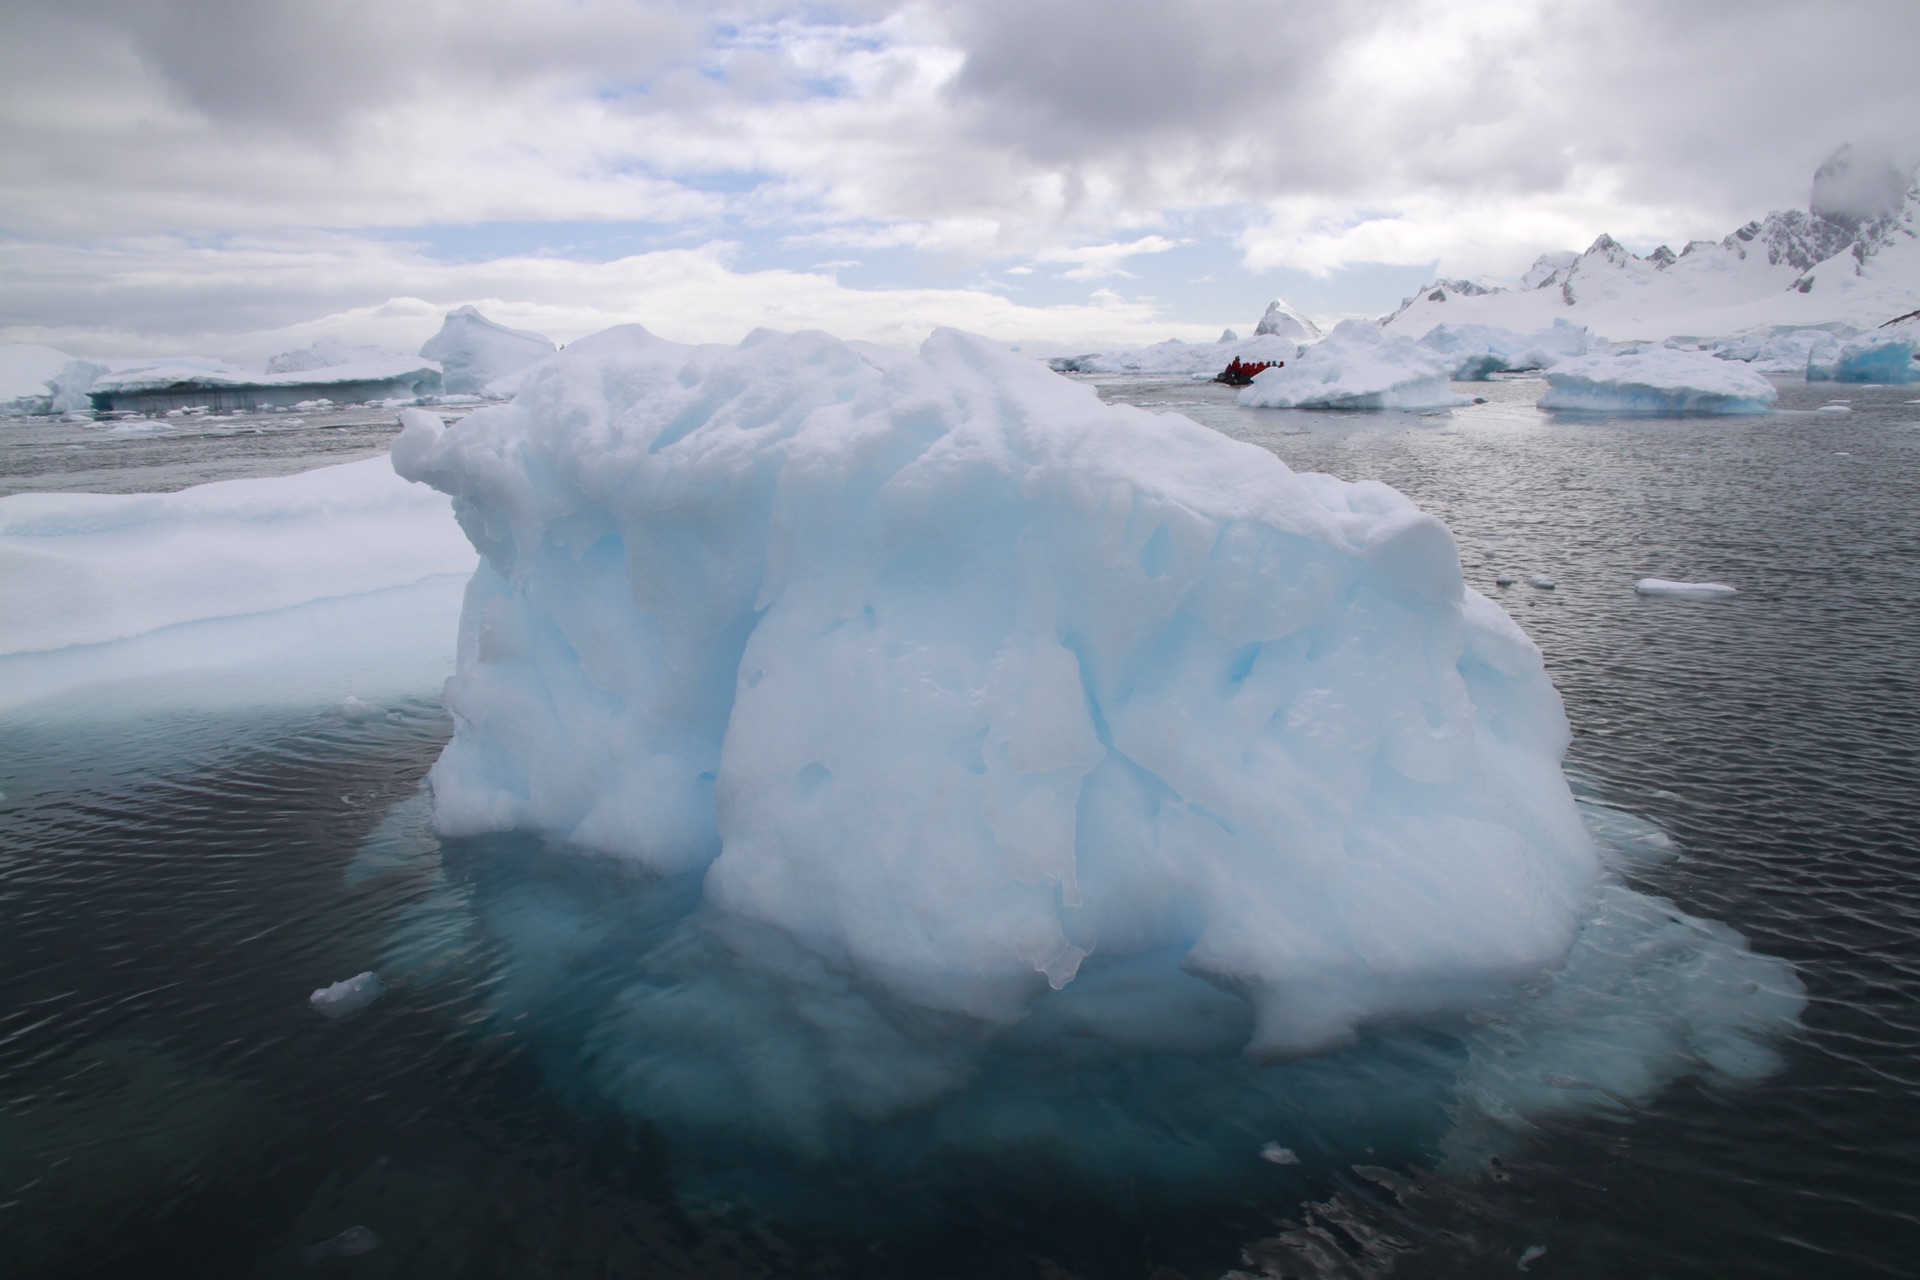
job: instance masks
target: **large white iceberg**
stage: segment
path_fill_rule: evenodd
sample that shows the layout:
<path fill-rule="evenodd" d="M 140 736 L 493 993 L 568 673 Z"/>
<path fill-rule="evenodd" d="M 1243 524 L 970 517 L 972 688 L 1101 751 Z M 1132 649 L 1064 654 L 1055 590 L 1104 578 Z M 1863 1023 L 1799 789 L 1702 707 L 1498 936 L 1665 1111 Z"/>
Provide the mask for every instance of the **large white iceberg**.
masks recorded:
<path fill-rule="evenodd" d="M 1402 336 L 1384 334 L 1376 325 L 1363 321 L 1345 320 L 1322 341 L 1301 351 L 1286 367 L 1264 371 L 1240 394 L 1239 403 L 1246 407 L 1293 408 L 1426 410 L 1464 405 L 1471 401 L 1449 389 L 1449 366 L 1436 352 Z"/>
<path fill-rule="evenodd" d="M 506 327 L 482 315 L 476 308 L 468 304 L 446 314 L 441 330 L 421 346 L 420 355 L 441 365 L 446 391 L 458 394 L 484 393 L 490 384 L 518 373 L 555 352 L 555 344 L 544 335 Z"/>
<path fill-rule="evenodd" d="M 1072 984 L 1085 957 L 1173 956 L 1139 975 L 1136 1000 L 1085 1002 L 1089 1028 L 1123 1037 L 1164 984 L 1205 980 L 1252 1009 L 1251 1049 L 1290 1054 L 1344 1041 L 1369 1020 L 1466 1002 L 1551 966 L 1568 948 L 1595 884 L 1596 860 L 1558 766 L 1569 729 L 1537 650 L 1497 606 L 1466 588 L 1448 529 L 1388 486 L 1292 472 L 1271 454 L 1180 419 L 1117 406 L 985 341 L 943 330 L 914 355 L 877 361 L 826 335 L 755 333 L 737 348 L 687 348 L 637 332 L 578 343 L 531 374 L 516 399 L 447 427 L 415 410 L 392 450 L 396 470 L 444 490 L 485 561 L 469 588 L 449 702 L 457 731 L 432 773 L 436 827 L 448 835 L 524 827 L 671 872 L 699 871 L 717 916 L 781 938 L 816 965 L 912 1008 L 1004 1027 L 1038 995 Z"/>
<path fill-rule="evenodd" d="M 1538 402 L 1540 408 L 1560 411 L 1602 413 L 1698 413 L 1743 414 L 1769 411 L 1778 400 L 1778 390 L 1761 374 L 1745 366 L 1695 351 L 1657 348 L 1636 352 L 1565 359 L 1544 372 L 1550 389 Z"/>

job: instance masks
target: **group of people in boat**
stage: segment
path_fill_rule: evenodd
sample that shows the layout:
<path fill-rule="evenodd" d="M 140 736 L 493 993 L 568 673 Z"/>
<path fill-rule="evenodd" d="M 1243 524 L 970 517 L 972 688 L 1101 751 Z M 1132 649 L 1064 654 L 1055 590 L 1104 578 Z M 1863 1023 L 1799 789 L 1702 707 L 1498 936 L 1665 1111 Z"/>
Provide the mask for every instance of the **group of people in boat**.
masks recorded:
<path fill-rule="evenodd" d="M 1215 376 L 1214 380 L 1231 385 L 1247 385 L 1260 373 L 1268 369 L 1283 367 L 1284 361 L 1244 362 L 1236 356 L 1223 371 Z"/>

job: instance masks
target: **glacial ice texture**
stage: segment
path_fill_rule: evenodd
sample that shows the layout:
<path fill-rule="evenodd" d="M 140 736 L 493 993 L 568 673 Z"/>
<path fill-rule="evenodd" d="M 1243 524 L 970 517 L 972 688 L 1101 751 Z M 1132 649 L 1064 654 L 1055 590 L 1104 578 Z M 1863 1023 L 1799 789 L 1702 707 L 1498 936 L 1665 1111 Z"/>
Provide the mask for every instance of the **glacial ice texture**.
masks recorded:
<path fill-rule="evenodd" d="M 1387 486 L 1292 473 L 1274 457 L 1179 419 L 1102 405 L 1091 391 L 983 342 L 946 331 L 886 368 L 826 335 L 756 333 L 738 348 L 682 348 L 637 331 L 580 343 L 530 376 L 517 399 L 448 428 L 415 410 L 392 453 L 398 471 L 444 490 L 485 561 L 468 590 L 456 674 L 446 690 L 457 732 L 431 775 L 443 835 L 524 828 L 634 859 L 663 874 L 704 870 L 704 899 L 721 917 L 901 1006 L 993 1028 L 1012 1025 L 1039 994 L 1070 987 L 1084 960 L 1171 955 L 1138 1001 L 1085 1001 L 1091 1028 L 1124 1037 L 1160 981 L 1185 1007 L 1194 978 L 1253 1012 L 1248 1048 L 1294 1054 L 1348 1041 L 1369 1020 L 1457 1005 L 1535 974 L 1564 955 L 1593 892 L 1597 864 L 1558 767 L 1568 727 L 1537 650 L 1497 606 L 1465 588 L 1449 531 Z"/>

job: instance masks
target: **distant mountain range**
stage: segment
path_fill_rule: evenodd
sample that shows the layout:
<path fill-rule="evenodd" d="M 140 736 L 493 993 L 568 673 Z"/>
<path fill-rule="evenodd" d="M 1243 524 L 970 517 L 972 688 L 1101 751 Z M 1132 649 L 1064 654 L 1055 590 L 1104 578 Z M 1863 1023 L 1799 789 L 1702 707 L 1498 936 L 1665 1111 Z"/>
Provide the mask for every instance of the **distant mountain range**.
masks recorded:
<path fill-rule="evenodd" d="M 1641 257 L 1604 233 L 1584 252 L 1543 253 L 1512 290 L 1453 278 L 1433 281 L 1381 322 L 1388 330 L 1416 337 L 1438 324 L 1481 323 L 1528 331 L 1565 318 L 1616 340 L 1725 335 L 1774 326 L 1873 327 L 1920 307 L 1920 192 L 1911 172 L 1863 158 L 1846 145 L 1820 166 L 1814 177 L 1808 209 L 1777 211 L 1737 229 L 1719 241 L 1695 240 L 1677 254 L 1664 245 Z"/>

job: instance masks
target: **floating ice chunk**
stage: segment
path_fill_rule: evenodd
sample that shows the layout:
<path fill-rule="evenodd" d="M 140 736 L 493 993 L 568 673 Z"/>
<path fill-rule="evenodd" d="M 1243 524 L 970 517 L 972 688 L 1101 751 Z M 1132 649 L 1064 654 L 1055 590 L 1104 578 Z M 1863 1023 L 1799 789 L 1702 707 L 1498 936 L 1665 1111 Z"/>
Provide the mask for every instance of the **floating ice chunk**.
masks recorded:
<path fill-rule="evenodd" d="M 490 382 L 517 373 L 554 353 L 554 343 L 542 334 L 512 329 L 486 318 L 473 306 L 463 306 L 447 314 L 441 330 L 421 347 L 420 356 L 440 363 L 444 388 L 447 393 L 470 394 L 482 392 Z"/>
<path fill-rule="evenodd" d="M 1515 585 L 1519 580 L 1517 576 L 1508 572 L 1503 572 L 1496 575 L 1496 585 L 1503 587 Z"/>
<path fill-rule="evenodd" d="M 314 991 L 310 997 L 310 1005 L 316 1011 L 330 1018 L 342 1017 L 359 1011 L 369 1006 L 385 994 L 386 988 L 373 971 L 367 971 Z"/>
<path fill-rule="evenodd" d="M 1551 576 L 1539 573 L 1528 575 L 1527 582 L 1532 586 L 1539 589 L 1548 590 L 1554 590 L 1557 584 Z"/>
<path fill-rule="evenodd" d="M 1737 588 L 1727 584 L 1711 582 L 1688 582 L 1647 577 L 1636 581 L 1634 591 L 1643 596 L 1663 596 L 1706 599 L 1731 597 L 1737 593 Z"/>
<path fill-rule="evenodd" d="M 1521 1254 L 1517 1263 L 1517 1270 L 1524 1272 L 1528 1270 L 1531 1263 L 1546 1255 L 1548 1251 L 1545 1246 L 1536 1244 L 1527 1247 Z"/>
<path fill-rule="evenodd" d="M 1834 381 L 1860 383 L 1905 384 L 1920 382 L 1920 321 L 1906 321 L 1891 326 L 1872 330 L 1849 339 L 1834 348 L 1823 348 L 1809 359 L 1807 375 L 1809 381 Z"/>
<path fill-rule="evenodd" d="M 444 496 L 402 480 L 379 458 L 284 477 L 223 481 L 167 494 L 120 495 L 28 493 L 0 499 L 0 655 L 116 640 L 195 620 L 261 613 L 325 598 L 348 596 L 416 583 L 439 574 L 470 573 L 475 559 Z"/>
<path fill-rule="evenodd" d="M 1262 1158 L 1271 1163 L 1284 1166 L 1301 1164 L 1300 1157 L 1291 1149 L 1269 1141 L 1262 1148 L 1260 1153 Z"/>
<path fill-rule="evenodd" d="M 1815 412 L 1844 413 L 1850 413 L 1852 410 L 1850 405 L 1834 403 L 1820 406 Z"/>
<path fill-rule="evenodd" d="M 1245 407 L 1420 410 L 1453 408 L 1471 401 L 1450 391 L 1447 368 L 1438 355 L 1407 338 L 1385 334 L 1373 323 L 1351 320 L 1342 322 L 1325 340 L 1305 349 L 1285 367 L 1263 371 L 1239 396 L 1239 403 Z"/>
<path fill-rule="evenodd" d="M 65 411 L 54 407 L 50 380 L 72 361 L 70 357 L 52 348 L 26 343 L 0 343 L 0 415 L 37 414 Z"/>
<path fill-rule="evenodd" d="M 381 713 L 381 708 L 375 704 L 361 699 L 354 695 L 349 695 L 340 703 L 339 710 L 343 718 L 355 722 L 370 719 Z"/>
<path fill-rule="evenodd" d="M 1563 956 L 1593 884 L 1594 854 L 1558 767 L 1568 729 L 1537 650 L 1498 607 L 1462 585 L 1458 549 L 1445 526 L 1386 485 L 1293 473 L 1271 454 L 1184 420 L 1117 406 L 990 342 L 942 330 L 913 355 L 878 362 L 825 335 L 756 333 L 738 348 L 688 348 L 649 337 L 568 348 L 530 373 L 513 403 L 478 410 L 455 430 L 414 409 L 392 451 L 394 468 L 457 495 L 459 518 L 487 561 L 470 586 L 449 705 L 458 727 L 432 774 L 437 829 L 448 834 L 531 828 L 669 872 L 700 871 L 710 908 L 751 938 L 774 937 L 906 1006 L 1005 1028 L 1051 990 L 1071 991 L 1086 962 L 1176 952 L 1156 978 L 1185 994 L 1202 974 L 1251 1010 L 1248 1047 L 1260 1055 L 1302 1054 L 1346 1042 L 1370 1019 L 1469 1002 Z"/>
<path fill-rule="evenodd" d="M 1739 414 L 1763 412 L 1773 408 L 1779 392 L 1765 377 L 1747 367 L 1693 351 L 1652 349 L 1630 354 L 1586 356 L 1565 360 L 1544 372 L 1550 389 L 1538 402 L 1540 408 L 1561 411 L 1607 413 L 1700 413 Z"/>

